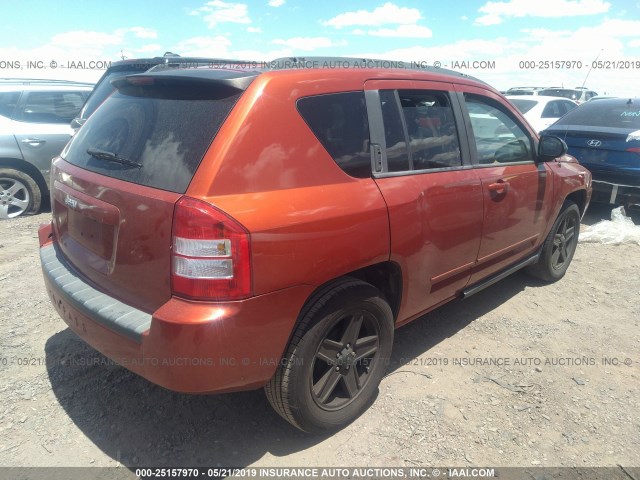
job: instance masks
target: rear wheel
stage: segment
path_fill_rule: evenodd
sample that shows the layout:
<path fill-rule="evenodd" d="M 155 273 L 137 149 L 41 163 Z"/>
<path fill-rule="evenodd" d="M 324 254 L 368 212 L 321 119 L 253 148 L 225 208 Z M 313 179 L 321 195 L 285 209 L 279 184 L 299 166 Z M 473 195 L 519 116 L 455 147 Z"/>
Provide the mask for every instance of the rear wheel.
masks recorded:
<path fill-rule="evenodd" d="M 546 239 L 543 245 L 540 257 L 537 263 L 527 268 L 527 272 L 540 279 L 547 282 L 553 282 L 558 280 L 564 276 L 574 255 L 577 246 L 580 226 L 580 213 L 576 204 L 570 201 L 566 201 L 563 206 L 560 213 Z"/>
<path fill-rule="evenodd" d="M 391 309 L 378 290 L 370 284 L 354 279 L 345 279 L 320 292 L 309 304 L 294 334 L 284 359 L 273 378 L 265 388 L 266 395 L 275 410 L 290 423 L 304 431 L 315 432 L 333 429 L 347 424 L 359 416 L 367 407 L 372 400 L 386 368 L 392 347 L 394 327 Z"/>
<path fill-rule="evenodd" d="M 35 181 L 27 174 L 21 171 L 9 168 L 0 168 L 0 219 L 5 219 L 17 217 L 26 214 L 33 214 L 39 211 L 41 204 L 41 194 L 40 189 Z"/>

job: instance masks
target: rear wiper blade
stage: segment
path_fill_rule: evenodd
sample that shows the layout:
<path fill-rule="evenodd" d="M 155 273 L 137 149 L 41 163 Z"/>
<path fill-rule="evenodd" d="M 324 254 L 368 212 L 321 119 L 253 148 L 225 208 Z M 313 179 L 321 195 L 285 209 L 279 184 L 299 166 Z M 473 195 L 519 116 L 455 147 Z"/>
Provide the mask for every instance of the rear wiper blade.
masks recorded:
<path fill-rule="evenodd" d="M 137 168 L 141 168 L 144 166 L 142 164 L 128 159 L 119 155 L 115 153 L 94 148 L 88 148 L 86 151 L 88 154 L 97 159 L 103 160 Z"/>

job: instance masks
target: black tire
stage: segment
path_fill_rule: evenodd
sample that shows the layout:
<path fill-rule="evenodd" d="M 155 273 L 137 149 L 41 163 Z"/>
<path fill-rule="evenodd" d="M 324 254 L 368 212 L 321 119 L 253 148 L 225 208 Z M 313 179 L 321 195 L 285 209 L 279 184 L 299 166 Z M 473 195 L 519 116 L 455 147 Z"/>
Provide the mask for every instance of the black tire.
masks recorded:
<path fill-rule="evenodd" d="M 294 333 L 282 362 L 275 374 L 265 388 L 266 396 L 273 407 L 282 417 L 301 430 L 314 433 L 336 429 L 353 421 L 366 409 L 374 398 L 379 384 L 384 374 L 391 353 L 394 331 L 393 317 L 391 309 L 378 290 L 370 284 L 351 278 L 346 278 L 327 287 L 313 297 L 301 314 L 301 319 Z"/>
<path fill-rule="evenodd" d="M 0 219 L 14 218 L 22 215 L 35 214 L 40 210 L 41 204 L 41 192 L 39 187 L 35 180 L 29 175 L 21 171 L 10 168 L 0 168 Z"/>
<path fill-rule="evenodd" d="M 566 201 L 563 205 L 559 214 L 542 246 L 541 255 L 537 263 L 527 268 L 528 273 L 546 282 L 554 282 L 562 278 L 565 274 L 574 255 L 577 246 L 580 226 L 580 213 L 576 204 L 571 201 Z"/>

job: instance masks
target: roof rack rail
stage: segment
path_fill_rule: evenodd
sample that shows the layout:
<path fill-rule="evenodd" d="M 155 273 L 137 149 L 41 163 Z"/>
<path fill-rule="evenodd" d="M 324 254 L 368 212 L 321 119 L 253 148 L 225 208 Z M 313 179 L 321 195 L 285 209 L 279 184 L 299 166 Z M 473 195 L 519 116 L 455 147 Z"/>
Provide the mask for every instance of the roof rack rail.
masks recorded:
<path fill-rule="evenodd" d="M 253 60 L 224 59 L 220 58 L 186 57 L 167 57 L 164 62 L 150 68 L 149 70 L 154 72 L 173 69 L 195 68 L 202 67 L 207 67 L 217 69 L 234 69 L 230 67 L 241 67 L 247 69 L 259 70 L 264 63 Z"/>
<path fill-rule="evenodd" d="M 433 73 L 442 73 L 472 79 L 483 83 L 487 83 L 470 75 L 450 69 L 432 66 L 425 66 L 410 62 L 399 60 L 378 59 L 351 57 L 334 57 L 310 56 L 308 57 L 281 57 L 264 63 L 267 69 L 274 70 L 282 70 L 300 68 L 370 68 L 393 69 L 399 69 L 421 71 Z"/>
<path fill-rule="evenodd" d="M 19 83 L 28 85 L 29 84 L 63 84 L 89 86 L 95 85 L 90 82 L 84 82 L 65 80 L 46 79 L 30 78 L 15 78 L 1 77 L 0 82 L 5 83 Z"/>

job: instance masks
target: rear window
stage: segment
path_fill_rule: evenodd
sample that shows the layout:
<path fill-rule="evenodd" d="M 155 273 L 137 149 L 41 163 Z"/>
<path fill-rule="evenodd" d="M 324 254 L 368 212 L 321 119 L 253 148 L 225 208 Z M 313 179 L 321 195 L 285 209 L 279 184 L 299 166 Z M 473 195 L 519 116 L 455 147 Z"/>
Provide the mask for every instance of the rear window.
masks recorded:
<path fill-rule="evenodd" d="M 84 105 L 80 114 L 80 117 L 86 119 L 90 117 L 94 112 L 114 90 L 114 87 L 110 83 L 114 78 L 139 73 L 146 71 L 148 66 L 150 68 L 151 66 L 135 64 L 129 67 L 115 69 L 101 78 Z"/>
<path fill-rule="evenodd" d="M 79 131 L 61 155 L 67 161 L 84 169 L 129 182 L 179 193 L 184 193 L 204 155 L 217 132 L 241 94 L 238 90 L 222 89 L 210 84 L 192 84 L 180 83 L 122 88 L 108 98 Z M 96 151 L 111 154 L 112 160 L 96 157 Z"/>
<path fill-rule="evenodd" d="M 539 95 L 548 96 L 564 97 L 573 100 L 577 100 L 580 98 L 581 92 L 573 89 L 545 89 L 538 92 Z"/>
<path fill-rule="evenodd" d="M 351 176 L 359 178 L 371 177 L 371 166 L 369 128 L 364 96 L 364 92 L 346 92 L 302 98 L 297 103 L 298 110 L 317 138 L 341 169 Z"/>
<path fill-rule="evenodd" d="M 621 128 L 637 130 L 640 129 L 640 103 L 634 103 L 628 104 L 625 102 L 603 100 L 596 102 L 592 102 L 586 103 L 568 113 L 553 126 L 568 125 Z"/>
<path fill-rule="evenodd" d="M 522 114 L 526 113 L 532 109 L 537 103 L 537 102 L 533 100 L 517 99 L 509 99 L 509 100 Z"/>

